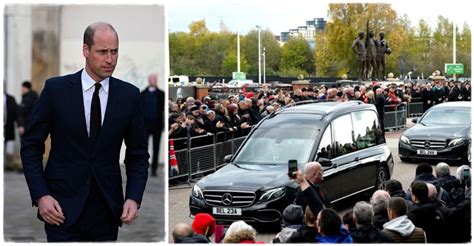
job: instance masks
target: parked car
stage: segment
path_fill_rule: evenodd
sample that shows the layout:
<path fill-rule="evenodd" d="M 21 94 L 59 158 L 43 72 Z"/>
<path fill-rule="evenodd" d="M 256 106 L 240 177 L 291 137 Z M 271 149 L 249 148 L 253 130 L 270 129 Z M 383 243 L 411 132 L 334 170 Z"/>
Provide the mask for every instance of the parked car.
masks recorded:
<path fill-rule="evenodd" d="M 428 110 L 418 119 L 414 119 L 415 126 L 407 130 L 401 135 L 399 143 L 399 156 L 401 160 L 407 162 L 413 160 L 430 160 L 466 163 L 470 163 L 471 159 L 471 102 L 447 102 L 433 106 Z"/>
<path fill-rule="evenodd" d="M 297 160 L 299 170 L 303 170 L 304 165 L 311 161 L 318 161 L 323 165 L 324 175 L 323 188 L 328 194 L 332 203 L 366 191 L 383 187 L 385 181 L 390 179 L 394 165 L 392 156 L 384 138 L 375 106 L 357 101 L 341 102 L 314 102 L 302 101 L 273 113 L 265 118 L 253 129 L 233 156 L 227 156 L 224 161 L 228 163 L 216 172 L 201 179 L 193 188 L 189 203 L 190 213 L 193 215 L 202 212 L 212 214 L 219 223 L 230 223 L 237 220 L 242 220 L 252 223 L 279 223 L 284 209 L 294 200 L 298 185 L 288 177 L 288 160 Z"/>

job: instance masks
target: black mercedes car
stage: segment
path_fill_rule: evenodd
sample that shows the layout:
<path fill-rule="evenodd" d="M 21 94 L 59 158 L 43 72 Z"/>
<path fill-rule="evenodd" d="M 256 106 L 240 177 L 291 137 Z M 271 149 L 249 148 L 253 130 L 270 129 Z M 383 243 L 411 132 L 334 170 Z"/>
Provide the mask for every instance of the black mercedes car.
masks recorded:
<path fill-rule="evenodd" d="M 242 220 L 252 223 L 279 223 L 283 210 L 294 200 L 298 185 L 288 177 L 288 160 L 297 160 L 298 169 L 303 170 L 304 164 L 313 161 L 318 161 L 322 164 L 324 172 L 324 181 L 322 186 L 333 202 L 370 190 L 383 187 L 385 181 L 390 179 L 394 165 L 392 156 L 383 136 L 374 105 L 353 101 L 343 103 L 331 102 L 310 102 L 302 101 L 293 106 L 284 107 L 268 116 L 255 127 L 234 155 L 225 157 L 227 164 L 216 172 L 201 179 L 193 188 L 189 203 L 190 213 L 194 215 L 201 212 L 212 214 L 219 223 L 230 223 L 237 220 Z"/>
<path fill-rule="evenodd" d="M 434 106 L 428 110 L 418 119 L 414 119 L 415 126 L 407 130 L 401 135 L 399 143 L 399 156 L 401 160 L 407 162 L 411 160 L 440 161 L 463 164 L 471 163 L 471 102 L 448 102 L 440 104 Z"/>

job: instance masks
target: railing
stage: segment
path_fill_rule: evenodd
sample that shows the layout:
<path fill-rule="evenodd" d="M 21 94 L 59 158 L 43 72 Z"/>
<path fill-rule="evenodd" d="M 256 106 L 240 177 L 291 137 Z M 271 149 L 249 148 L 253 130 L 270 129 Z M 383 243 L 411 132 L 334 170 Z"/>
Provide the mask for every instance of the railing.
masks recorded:
<path fill-rule="evenodd" d="M 384 122 L 384 129 L 390 131 L 402 129 L 406 128 L 407 111 L 406 107 L 408 107 L 404 104 L 400 104 L 396 105 L 395 110 L 390 111 L 386 110 L 394 106 L 392 105 L 385 105 Z"/>
<path fill-rule="evenodd" d="M 243 142 L 246 136 L 234 138 L 233 133 L 229 132 L 220 132 L 222 133 L 204 135 L 195 137 L 174 139 L 174 144 L 184 148 L 174 150 L 178 164 L 179 174 L 174 176 L 169 177 L 169 180 L 192 181 L 196 176 L 215 171 L 224 165 L 224 157 L 227 155 L 234 154 Z"/>

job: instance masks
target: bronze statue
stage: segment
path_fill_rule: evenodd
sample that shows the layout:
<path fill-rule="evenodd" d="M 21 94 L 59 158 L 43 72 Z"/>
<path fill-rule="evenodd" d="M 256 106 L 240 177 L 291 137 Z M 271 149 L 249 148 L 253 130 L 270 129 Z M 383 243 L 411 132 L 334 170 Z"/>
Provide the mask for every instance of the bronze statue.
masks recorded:
<path fill-rule="evenodd" d="M 377 53 L 376 46 L 376 40 L 373 39 L 374 35 L 373 31 L 369 31 L 366 40 L 366 51 L 365 72 L 365 76 L 368 80 L 369 76 L 369 72 L 371 75 L 373 81 L 375 79 L 376 65 L 375 58 Z"/>
<path fill-rule="evenodd" d="M 354 40 L 352 46 L 352 50 L 357 54 L 358 68 L 358 80 L 360 81 L 364 80 L 364 71 L 366 55 L 366 49 L 364 41 L 363 42 L 364 36 L 364 32 L 359 32 L 358 34 L 358 38 Z"/>
<path fill-rule="evenodd" d="M 384 32 L 380 32 L 379 34 L 380 38 L 376 43 L 377 47 L 376 64 L 376 77 L 382 79 L 385 77 L 385 65 L 386 67 L 385 58 L 385 54 L 390 54 L 392 50 L 388 47 L 388 43 L 384 38 Z M 382 69 L 382 73 L 380 75 L 380 69 Z"/>

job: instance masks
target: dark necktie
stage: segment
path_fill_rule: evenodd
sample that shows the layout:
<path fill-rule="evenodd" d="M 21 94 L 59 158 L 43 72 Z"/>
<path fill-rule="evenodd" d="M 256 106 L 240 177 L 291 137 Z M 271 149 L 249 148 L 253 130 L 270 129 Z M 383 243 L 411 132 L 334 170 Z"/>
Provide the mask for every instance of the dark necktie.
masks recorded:
<path fill-rule="evenodd" d="M 91 106 L 90 123 L 90 138 L 93 144 L 94 143 L 95 143 L 99 135 L 101 127 L 101 107 L 100 103 L 99 92 L 101 85 L 100 83 L 95 83 L 95 90 L 93 94 Z"/>

